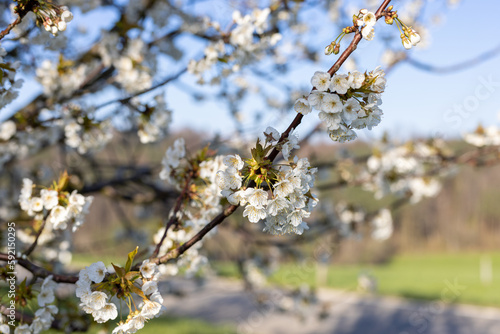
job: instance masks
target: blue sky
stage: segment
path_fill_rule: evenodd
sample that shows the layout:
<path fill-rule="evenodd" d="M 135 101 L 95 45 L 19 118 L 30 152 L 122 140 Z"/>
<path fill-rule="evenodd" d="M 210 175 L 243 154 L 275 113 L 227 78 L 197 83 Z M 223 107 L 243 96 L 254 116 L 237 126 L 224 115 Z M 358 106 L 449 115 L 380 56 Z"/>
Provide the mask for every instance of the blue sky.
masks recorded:
<path fill-rule="evenodd" d="M 372 131 L 364 130 L 359 132 L 359 138 L 366 140 L 377 138 L 386 130 L 394 137 L 405 139 L 412 136 L 438 135 L 447 138 L 455 137 L 474 128 L 480 123 L 484 125 L 500 123 L 498 116 L 500 109 L 500 57 L 495 57 L 479 65 L 452 74 L 438 74 L 421 71 L 407 64 L 400 65 L 390 73 L 386 91 L 383 95 L 383 105 L 384 117 L 382 123 Z M 447 66 L 465 61 L 494 48 L 500 44 L 500 40 L 497 36 L 497 22 L 488 13 L 500 13 L 500 1 L 483 1 L 464 0 L 453 10 L 446 9 L 441 25 L 433 25 L 430 29 L 432 44 L 426 49 L 416 47 L 409 51 L 413 59 L 436 66 Z M 227 117 L 227 113 L 218 102 L 208 101 L 195 104 L 183 88 L 168 87 L 167 92 L 168 106 L 173 110 L 173 128 L 192 127 L 214 133 L 230 134 L 234 129 L 233 121 Z M 380 57 L 383 51 L 379 43 L 363 41 L 357 51 L 360 71 L 370 70 L 380 64 Z M 322 55 L 320 64 L 301 66 L 293 70 L 289 77 L 304 87 L 308 87 L 310 78 L 315 71 L 328 69 L 335 60 L 335 57 Z M 296 114 L 292 111 L 284 117 L 265 116 L 264 120 L 282 132 Z M 36 85 L 27 84 L 22 90 L 22 98 L 14 105 L 22 105 L 30 95 L 37 93 Z M 298 130 L 304 134 L 318 122 L 317 116 L 310 114 Z M 322 48 L 331 41 L 331 32 L 317 35 L 318 53 L 322 54 Z M 379 22 L 375 30 L 388 31 L 397 36 L 398 32 L 395 26 L 391 27 Z M 443 8 L 438 0 L 430 2 L 431 11 Z M 250 105 L 243 108 L 249 119 L 256 106 Z M 12 107 L 0 112 L 0 117 L 4 118 Z M 192 78 L 187 77 L 185 82 L 193 82 Z M 112 97 L 102 96 L 104 102 Z M 208 87 L 199 87 L 201 92 Z M 104 17 L 110 13 L 101 13 Z M 375 39 L 381 35 L 376 33 Z M 265 130 L 259 128 L 256 132 Z"/>
<path fill-rule="evenodd" d="M 495 57 L 479 65 L 452 74 L 438 74 L 420 71 L 408 65 L 404 64 L 394 71 L 389 78 L 388 87 L 384 96 L 384 104 L 385 118 L 381 128 L 390 129 L 397 129 L 403 134 L 427 135 L 441 132 L 444 136 L 453 136 L 475 128 L 479 124 L 498 124 L 500 108 L 500 57 Z M 500 44 L 500 40 L 496 35 L 498 22 L 489 19 L 485 13 L 494 13 L 500 10 L 500 1 L 479 1 L 465 0 L 456 9 L 449 12 L 443 24 L 432 30 L 432 44 L 427 50 L 411 49 L 411 55 L 414 59 L 437 66 L 445 66 L 455 64 L 472 58 L 496 47 Z"/>
<path fill-rule="evenodd" d="M 401 64 L 390 73 L 382 107 L 385 115 L 381 124 L 372 131 L 364 130 L 359 132 L 359 138 L 366 140 L 377 138 L 385 131 L 397 138 L 405 139 L 412 137 L 435 135 L 447 138 L 453 138 L 473 129 L 480 123 L 484 125 L 500 123 L 498 116 L 500 109 L 500 56 L 467 69 L 448 74 L 440 74 L 425 72 L 406 64 Z M 496 47 L 500 43 L 500 39 L 496 38 L 497 22 L 491 19 L 486 19 L 485 11 L 495 13 L 500 11 L 500 1 L 480 1 L 464 0 L 454 9 L 446 9 L 441 24 L 432 26 L 430 31 L 432 44 L 426 49 L 414 48 L 408 52 L 413 59 L 435 66 L 447 66 L 468 60 Z M 216 103 L 192 104 L 182 91 L 177 89 L 171 89 L 167 94 L 172 108 L 183 111 L 174 115 L 173 127 L 188 126 L 227 134 L 234 128 L 232 122 L 224 117 L 224 113 Z M 380 64 L 379 60 L 383 50 L 378 43 L 363 41 L 356 52 L 360 53 L 359 71 L 370 70 Z M 306 86 L 315 70 L 327 70 L 336 58 L 322 56 L 322 62 L 313 66 L 305 66 L 291 73 L 291 77 L 301 79 Z M 293 111 L 284 118 L 277 120 L 273 117 L 269 117 L 269 122 L 282 132 L 294 117 Z M 318 122 L 317 116 L 310 114 L 304 120 L 298 131 L 305 133 Z M 377 29 L 391 29 L 393 34 L 398 35 L 397 28 L 378 23 Z M 319 41 L 318 45 L 326 45 L 331 37 L 325 36 L 324 41 Z M 443 8 L 435 0 L 436 8 Z"/>

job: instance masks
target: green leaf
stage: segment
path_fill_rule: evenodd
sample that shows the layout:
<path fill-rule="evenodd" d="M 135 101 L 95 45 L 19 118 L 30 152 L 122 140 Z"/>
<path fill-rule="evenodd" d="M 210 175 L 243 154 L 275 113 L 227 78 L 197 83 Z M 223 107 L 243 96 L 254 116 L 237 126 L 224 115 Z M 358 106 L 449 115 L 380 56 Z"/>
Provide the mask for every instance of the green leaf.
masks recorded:
<path fill-rule="evenodd" d="M 269 152 L 273 147 L 274 146 L 270 145 L 266 147 L 263 151 L 263 156 L 267 156 Z"/>
<path fill-rule="evenodd" d="M 136 255 L 138 251 L 138 246 L 137 246 L 134 251 L 133 251 L 128 254 L 128 259 L 125 268 L 125 272 L 129 272 L 133 262 L 134 258 Z"/>
<path fill-rule="evenodd" d="M 25 279 L 20 283 L 19 288 L 21 291 L 25 291 L 26 289 L 26 282 L 27 278 L 25 276 Z"/>
<path fill-rule="evenodd" d="M 115 266 L 112 262 L 112 265 L 115 271 L 118 276 L 119 277 L 121 278 L 125 276 L 126 272 L 124 268 L 116 265 Z"/>

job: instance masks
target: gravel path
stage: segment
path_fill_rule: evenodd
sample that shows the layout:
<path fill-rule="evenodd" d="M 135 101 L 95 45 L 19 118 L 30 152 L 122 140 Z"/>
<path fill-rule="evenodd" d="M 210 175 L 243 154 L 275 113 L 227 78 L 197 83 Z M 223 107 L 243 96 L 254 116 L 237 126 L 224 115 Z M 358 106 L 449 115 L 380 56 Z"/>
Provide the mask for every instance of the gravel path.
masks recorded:
<path fill-rule="evenodd" d="M 410 301 L 398 298 L 362 295 L 354 293 L 325 289 L 320 289 L 317 294 L 320 303 L 305 309 L 305 318 L 279 312 L 277 305 L 282 302 L 282 295 L 276 291 L 271 291 L 272 298 L 262 306 L 258 306 L 253 297 L 242 289 L 240 282 L 224 280 L 209 280 L 203 288 L 198 288 L 190 283 L 174 282 L 172 286 L 174 290 L 187 292 L 181 297 L 167 296 L 165 303 L 169 314 L 199 318 L 216 323 L 229 323 L 237 326 L 238 333 L 281 334 L 307 333 L 366 334 L 500 334 L 500 309 L 462 305 L 451 305 L 439 300 L 430 302 Z M 318 316 L 323 310 L 327 315 L 322 320 Z"/>

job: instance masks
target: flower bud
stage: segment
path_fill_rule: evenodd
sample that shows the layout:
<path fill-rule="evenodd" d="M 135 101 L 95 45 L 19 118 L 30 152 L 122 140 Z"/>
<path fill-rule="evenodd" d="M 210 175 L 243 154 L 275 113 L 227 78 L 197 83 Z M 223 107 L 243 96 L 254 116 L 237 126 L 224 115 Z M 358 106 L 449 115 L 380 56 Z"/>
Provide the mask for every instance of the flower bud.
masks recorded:
<path fill-rule="evenodd" d="M 388 17 L 385 18 L 385 23 L 391 25 L 392 25 L 394 21 L 393 18 L 388 16 Z"/>
<path fill-rule="evenodd" d="M 420 42 L 421 38 L 420 36 L 415 30 L 411 29 L 409 32 L 409 39 L 412 45 L 415 46 Z"/>
<path fill-rule="evenodd" d="M 410 48 L 411 50 L 412 44 L 408 38 L 403 34 L 401 34 L 402 43 L 405 49 L 409 50 Z"/>
<path fill-rule="evenodd" d="M 65 31 L 67 26 L 65 21 L 62 21 L 62 20 L 58 22 L 57 26 L 59 31 Z"/>
<path fill-rule="evenodd" d="M 340 48 L 340 44 L 336 44 L 334 48 L 333 52 L 336 56 L 339 52 Z"/>
<path fill-rule="evenodd" d="M 61 14 L 61 19 L 66 22 L 68 22 L 72 21 L 73 17 L 73 15 L 70 11 L 66 10 Z"/>
<path fill-rule="evenodd" d="M 325 49 L 325 55 L 329 55 L 333 53 L 334 49 L 334 47 L 333 43 L 329 44 Z"/>

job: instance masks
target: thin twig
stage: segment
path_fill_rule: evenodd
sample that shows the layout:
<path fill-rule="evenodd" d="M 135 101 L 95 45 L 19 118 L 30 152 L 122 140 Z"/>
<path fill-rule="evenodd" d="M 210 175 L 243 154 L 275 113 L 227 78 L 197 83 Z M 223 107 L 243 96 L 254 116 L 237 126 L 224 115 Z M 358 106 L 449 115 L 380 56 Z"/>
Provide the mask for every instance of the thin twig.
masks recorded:
<path fill-rule="evenodd" d="M 56 274 L 48 270 L 37 265 L 26 259 L 20 258 L 16 258 L 17 264 L 23 267 L 29 271 L 34 275 L 41 278 L 45 278 L 51 275 L 53 276 L 52 280 L 59 283 L 74 283 L 78 280 L 78 276 L 76 275 L 60 274 Z M 0 253 L 0 261 L 9 262 L 9 255 L 4 253 Z"/>
<path fill-rule="evenodd" d="M 455 72 L 468 69 L 473 66 L 478 65 L 495 57 L 500 54 L 500 44 L 494 48 L 479 55 L 471 59 L 463 61 L 459 63 L 451 65 L 445 66 L 438 66 L 424 63 L 414 59 L 407 56 L 401 61 L 405 61 L 411 65 L 416 67 L 421 70 L 441 74 L 455 73 Z"/>
<path fill-rule="evenodd" d="M 167 235 L 169 229 L 173 224 L 177 223 L 177 214 L 181 207 L 183 201 L 186 195 L 187 191 L 189 187 L 192 176 L 192 172 L 191 172 L 186 179 L 186 181 L 181 193 L 177 199 L 170 219 L 167 223 L 165 227 L 165 230 L 163 234 L 161 239 L 156 246 L 156 247 L 150 258 L 154 258 L 158 256 L 161 247 Z"/>
<path fill-rule="evenodd" d="M 108 101 L 96 107 L 95 108 L 95 109 L 99 109 L 109 105 L 111 104 L 118 103 L 124 104 L 129 102 L 133 98 L 144 94 L 154 90 L 164 85 L 168 84 L 168 83 L 177 79 L 183 74 L 187 71 L 187 67 L 176 73 L 176 74 L 165 79 L 153 86 L 133 94 L 127 97 L 119 99 Z"/>
<path fill-rule="evenodd" d="M 188 241 L 179 247 L 172 250 L 165 255 L 159 258 L 152 259 L 151 261 L 157 264 L 164 263 L 171 259 L 177 258 L 199 241 L 209 232 L 218 225 L 224 221 L 224 219 L 231 215 L 240 205 L 231 205 L 218 215 L 192 238 Z"/>
<path fill-rule="evenodd" d="M 168 260 L 176 258 L 181 255 L 200 240 L 211 230 L 221 223 L 229 216 L 236 211 L 239 205 L 231 205 L 216 217 L 191 239 L 179 247 L 172 250 L 160 258 L 151 259 L 151 261 L 158 264 L 167 262 Z M 336 72 L 354 50 L 361 39 L 361 34 L 358 30 L 353 40 L 349 46 L 342 54 L 328 72 L 331 75 Z M 287 129 L 282 135 L 279 142 L 283 142 L 285 138 L 287 138 L 289 133 L 299 125 L 303 116 L 302 114 L 298 114 Z M 383 13 L 391 0 L 385 0 L 375 13 L 377 20 L 384 15 Z M 278 156 L 279 151 L 275 148 L 269 155 L 267 158 L 272 162 Z"/>
<path fill-rule="evenodd" d="M 46 219 L 46 216 L 44 220 L 43 218 L 43 221 L 42 225 L 36 235 L 35 239 L 28 249 L 23 253 L 25 256 L 29 256 L 33 251 L 36 247 L 40 236 L 43 231 L 46 224 L 47 217 Z"/>
<path fill-rule="evenodd" d="M 341 66 L 347 59 L 356 49 L 358 45 L 362 38 L 359 28 L 355 33 L 353 40 L 351 42 L 334 64 L 328 71 L 331 77 L 336 73 Z M 290 132 L 294 130 L 301 122 L 303 115 L 298 113 L 295 118 L 287 129 L 282 134 L 280 138 L 279 143 L 283 143 L 285 139 L 289 136 Z M 377 20 L 381 18 L 384 14 L 384 12 L 391 0 L 385 0 L 378 9 L 375 14 Z M 267 158 L 269 161 L 274 161 L 279 153 L 279 149 L 274 148 Z"/>

